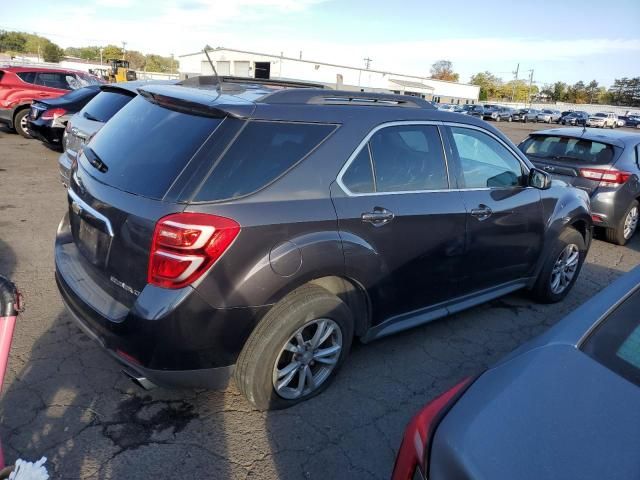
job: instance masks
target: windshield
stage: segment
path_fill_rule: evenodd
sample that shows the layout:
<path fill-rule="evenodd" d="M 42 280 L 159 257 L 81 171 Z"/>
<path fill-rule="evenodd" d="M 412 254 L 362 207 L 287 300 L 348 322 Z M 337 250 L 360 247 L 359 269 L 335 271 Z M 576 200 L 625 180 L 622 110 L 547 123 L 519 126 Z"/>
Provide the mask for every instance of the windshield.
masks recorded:
<path fill-rule="evenodd" d="M 556 136 L 535 135 L 526 140 L 523 145 L 522 150 L 525 154 L 535 158 L 571 161 L 579 163 L 587 163 L 600 165 L 605 164 L 610 164 L 614 156 L 614 148 L 610 145 L 580 138 L 576 138 Z"/>
<path fill-rule="evenodd" d="M 636 292 L 617 308 L 598 326 L 581 347 L 584 352 L 606 367 L 637 385 L 640 385 L 640 317 L 636 314 L 640 306 L 640 293 Z"/>
<path fill-rule="evenodd" d="M 597 113 L 596 112 L 595 117 L 606 117 L 607 115 L 603 113 Z"/>

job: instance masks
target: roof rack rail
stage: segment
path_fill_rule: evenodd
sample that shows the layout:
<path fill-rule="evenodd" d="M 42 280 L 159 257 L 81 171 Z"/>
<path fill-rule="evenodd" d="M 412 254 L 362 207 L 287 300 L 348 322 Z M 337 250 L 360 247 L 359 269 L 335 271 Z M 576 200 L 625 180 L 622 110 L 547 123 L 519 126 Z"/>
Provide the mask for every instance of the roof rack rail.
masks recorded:
<path fill-rule="evenodd" d="M 262 98 L 261 102 L 271 104 L 295 104 L 340 105 L 396 106 L 402 107 L 436 109 L 433 105 L 421 98 L 409 95 L 392 94 L 369 92 L 359 92 L 335 90 L 303 89 L 280 90 L 269 94 Z"/>
<path fill-rule="evenodd" d="M 226 76 L 220 76 L 221 83 L 244 84 L 262 85 L 278 87 L 302 88 L 325 89 L 324 85 L 316 83 L 297 81 L 266 79 L 259 79 L 248 77 Z M 178 85 L 189 86 L 216 86 L 218 82 L 218 77 L 211 75 L 200 75 L 198 76 L 190 77 L 178 83 Z"/>

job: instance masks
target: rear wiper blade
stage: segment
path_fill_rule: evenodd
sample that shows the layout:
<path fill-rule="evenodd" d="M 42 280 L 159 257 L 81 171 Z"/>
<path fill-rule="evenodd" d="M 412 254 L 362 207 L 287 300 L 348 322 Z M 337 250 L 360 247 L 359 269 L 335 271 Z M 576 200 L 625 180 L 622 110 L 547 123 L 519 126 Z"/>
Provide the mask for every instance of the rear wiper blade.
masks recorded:
<path fill-rule="evenodd" d="M 90 164 L 95 168 L 102 173 L 106 173 L 108 171 L 108 167 L 93 150 L 89 147 L 84 147 L 83 151 Z"/>
<path fill-rule="evenodd" d="M 101 122 L 101 120 L 99 119 L 87 112 L 84 112 L 83 115 L 85 118 L 90 120 L 93 121 Z"/>

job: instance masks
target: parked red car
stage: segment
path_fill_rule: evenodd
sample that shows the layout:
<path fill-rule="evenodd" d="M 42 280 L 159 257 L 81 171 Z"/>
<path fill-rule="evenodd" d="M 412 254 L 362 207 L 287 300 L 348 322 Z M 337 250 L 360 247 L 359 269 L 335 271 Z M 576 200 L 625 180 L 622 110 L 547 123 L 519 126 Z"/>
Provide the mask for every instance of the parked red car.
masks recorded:
<path fill-rule="evenodd" d="M 70 91 L 90 85 L 104 83 L 101 79 L 84 72 L 65 69 L 57 69 L 38 67 L 0 67 L 0 123 L 4 123 L 21 135 L 26 138 L 30 138 L 27 128 L 27 117 L 32 100 L 56 98 Z"/>

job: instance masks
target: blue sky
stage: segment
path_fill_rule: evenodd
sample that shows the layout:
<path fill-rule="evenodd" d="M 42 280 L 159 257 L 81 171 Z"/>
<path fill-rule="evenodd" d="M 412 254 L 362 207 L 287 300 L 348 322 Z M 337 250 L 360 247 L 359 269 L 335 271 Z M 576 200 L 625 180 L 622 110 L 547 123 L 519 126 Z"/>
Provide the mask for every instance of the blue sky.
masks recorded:
<path fill-rule="evenodd" d="M 25 30 L 44 34 L 62 46 L 127 42 L 127 47 L 145 52 L 179 55 L 200 50 L 205 44 L 295 56 L 301 51 L 305 59 L 362 66 L 364 56 L 372 59 L 371 68 L 421 75 L 428 74 L 430 65 L 438 59 L 450 59 L 464 82 L 475 72 L 488 70 L 507 80 L 520 62 L 520 78 L 527 76 L 529 69 L 534 69 L 534 80 L 540 85 L 557 80 L 568 82 L 597 80 L 608 87 L 615 78 L 640 75 L 640 0 L 593 1 L 531 0 L 511 1 L 485 0 L 397 1 L 365 0 L 159 0 L 146 2 L 131 0 L 32 0 L 22 3 L 1 0 L 0 28 Z"/>

